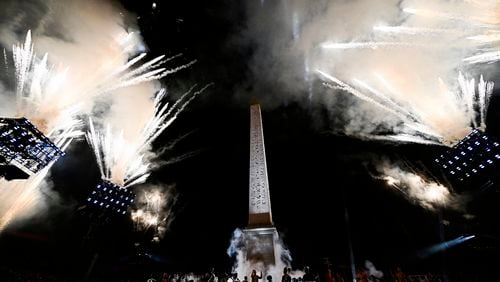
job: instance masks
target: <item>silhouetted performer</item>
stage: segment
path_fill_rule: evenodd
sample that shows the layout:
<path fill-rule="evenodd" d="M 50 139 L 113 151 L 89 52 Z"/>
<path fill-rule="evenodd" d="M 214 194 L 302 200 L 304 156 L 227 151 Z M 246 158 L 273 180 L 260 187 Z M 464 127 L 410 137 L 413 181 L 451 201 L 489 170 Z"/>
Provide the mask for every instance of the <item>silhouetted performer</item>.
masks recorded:
<path fill-rule="evenodd" d="M 316 281 L 315 277 L 311 274 L 309 267 L 306 266 L 304 270 L 303 281 L 306 282 Z"/>
<path fill-rule="evenodd" d="M 260 276 L 257 275 L 256 270 L 252 270 L 251 278 L 251 282 L 258 282 L 260 278 L 261 280 L 262 278 L 262 273 L 261 271 Z"/>
<path fill-rule="evenodd" d="M 283 271 L 282 280 L 282 282 L 291 282 L 291 276 L 287 273 L 289 272 L 287 267 L 285 267 Z"/>

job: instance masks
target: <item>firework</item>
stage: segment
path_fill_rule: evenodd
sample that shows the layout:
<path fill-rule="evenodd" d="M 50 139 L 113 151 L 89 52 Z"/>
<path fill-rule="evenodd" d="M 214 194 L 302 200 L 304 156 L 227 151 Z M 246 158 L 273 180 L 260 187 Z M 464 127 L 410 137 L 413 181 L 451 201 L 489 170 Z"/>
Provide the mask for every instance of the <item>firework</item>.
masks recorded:
<path fill-rule="evenodd" d="M 81 123 L 77 116 L 81 107 L 81 103 L 66 104 L 64 100 L 60 98 L 66 89 L 64 83 L 66 76 L 68 75 L 67 70 L 55 70 L 48 62 L 48 55 L 46 54 L 40 59 L 34 54 L 30 31 L 28 31 L 24 44 L 18 44 L 13 47 L 13 57 L 15 69 L 16 87 L 16 111 L 18 117 L 24 117 L 30 119 L 38 129 L 58 146 L 62 148 L 66 148 L 73 138 L 83 134 L 78 129 Z"/>
<path fill-rule="evenodd" d="M 383 32 L 396 35 L 412 35 L 431 36 L 435 36 L 444 34 L 448 35 L 449 34 L 459 34 L 464 33 L 457 29 L 446 29 L 434 28 L 418 27 L 398 26 L 378 25 L 373 27 L 373 31 Z"/>
<path fill-rule="evenodd" d="M 489 98 L 493 91 L 493 82 L 486 81 L 471 64 L 492 63 L 500 59 L 498 44 L 500 37 L 500 21 L 498 17 L 498 4 L 494 1 L 466 1 L 459 3 L 451 3 L 444 1 L 406 1 L 399 6 L 392 4 L 380 4 L 386 9 L 386 13 L 375 11 L 368 13 L 366 19 L 359 24 L 355 23 L 351 33 L 333 32 L 326 37 L 334 38 L 315 45 L 316 51 L 312 63 L 327 87 L 347 92 L 364 101 L 364 105 L 358 104 L 347 113 L 356 117 L 346 125 L 345 133 L 364 138 L 452 146 L 462 139 L 474 129 L 484 130 L 486 126 L 486 116 Z M 343 17 L 343 15 L 332 13 L 327 16 Z M 382 118 L 379 109 L 388 114 Z M 335 22 L 337 19 L 321 19 Z M 398 25 L 383 24 L 401 22 Z M 404 16 L 403 21 L 397 16 Z"/>
<path fill-rule="evenodd" d="M 0 115 L 9 118 L 26 118 L 44 135 L 63 151 L 68 147 L 73 139 L 82 135 L 83 117 L 92 112 L 93 107 L 100 102 L 105 94 L 110 94 L 122 89 L 154 81 L 192 65 L 195 61 L 170 69 L 165 67 L 166 62 L 181 55 L 170 57 L 162 56 L 147 60 L 146 49 L 138 33 L 124 21 L 124 12 L 117 7 L 101 1 L 73 1 L 69 3 L 56 1 L 48 4 L 46 18 L 52 22 L 50 26 L 40 24 L 34 32 L 28 31 L 23 43 L 12 44 L 6 37 L 2 42 L 4 46 L 13 45 L 11 50 L 3 50 L 3 57 L 8 78 L 13 77 L 12 85 L 15 85 L 14 103 L 10 103 L 6 93 L 1 93 L 5 97 L 2 109 L 16 109 L 11 112 L 4 112 Z M 24 204 L 25 199 L 32 199 L 37 205 L 39 189 L 35 189 L 49 173 L 46 169 L 27 180 L 25 184 L 0 182 L 0 193 L 4 194 L 3 202 L 0 206 L 0 217 L 9 219 L 1 221 L 5 224 L 25 214 L 33 211 L 32 205 Z M 65 36 L 63 40 L 58 36 L 51 36 L 54 27 Z M 23 188 L 11 189 L 12 185 Z M 27 10 L 27 17 L 33 15 Z M 24 196 L 20 197 L 21 189 Z"/>
<path fill-rule="evenodd" d="M 361 42 L 341 43 L 329 42 L 325 42 L 320 45 L 322 49 L 370 49 L 385 48 L 394 47 L 392 48 L 401 47 L 419 47 L 426 46 L 407 42 Z"/>
<path fill-rule="evenodd" d="M 395 134 L 384 136 L 371 136 L 376 139 L 388 139 L 396 141 L 421 143 L 426 144 L 439 144 L 452 146 L 462 139 L 470 132 L 471 128 L 479 128 L 484 130 L 486 126 L 486 117 L 488 102 L 493 90 L 493 83 L 484 81 L 481 75 L 476 91 L 475 79 L 466 79 L 464 75 L 460 73 L 458 80 L 458 89 L 450 91 L 440 82 L 443 87 L 441 91 L 436 93 L 432 96 L 424 96 L 414 100 L 405 93 L 394 90 L 395 86 L 389 86 L 388 82 L 379 74 L 374 75 L 373 80 L 378 80 L 377 89 L 363 81 L 355 79 L 352 81 L 359 86 L 356 88 L 322 71 L 317 72 L 339 89 L 343 90 L 389 113 L 403 123 L 403 127 Z M 433 107 L 424 107 L 426 102 L 430 105 L 436 101 L 446 101 L 445 107 L 447 111 L 445 116 Z"/>
<path fill-rule="evenodd" d="M 153 240 L 158 241 L 163 235 L 173 218 L 173 215 L 171 210 L 177 199 L 172 189 L 165 189 L 161 187 L 153 187 L 151 188 L 141 189 L 136 205 L 136 207 L 131 213 L 131 217 L 135 225 L 136 230 L 143 231 L 154 230 L 154 235 Z"/>
<path fill-rule="evenodd" d="M 128 62 L 123 62 L 122 54 L 131 48 L 129 43 L 125 40 L 122 46 L 122 51 L 118 51 L 120 59 L 109 57 L 108 61 L 95 62 L 100 65 L 113 66 L 113 69 L 105 69 L 108 73 L 100 74 L 98 78 L 91 74 L 91 80 L 74 84 L 75 78 L 70 77 L 73 73 L 68 69 L 61 67 L 57 68 L 50 66 L 48 61 L 49 55 L 45 54 L 40 60 L 34 53 L 31 38 L 31 32 L 28 32 L 24 44 L 18 44 L 13 47 L 13 56 L 16 74 L 17 116 L 29 118 L 45 135 L 53 140 L 58 146 L 66 147 L 73 138 L 84 133 L 77 129 L 83 124 L 79 117 L 83 112 L 84 107 L 89 105 L 99 96 L 106 93 L 110 93 L 118 89 L 156 80 L 190 66 L 196 62 L 192 61 L 184 65 L 171 69 L 160 67 L 167 60 L 163 55 L 141 64 L 140 63 L 147 54 L 143 53 L 131 58 Z"/>
<path fill-rule="evenodd" d="M 94 123 L 91 118 L 89 121 L 90 128 L 86 135 L 87 140 L 93 150 L 103 179 L 110 181 L 120 186 L 125 187 L 145 182 L 149 175 L 150 167 L 151 157 L 148 153 L 152 142 L 166 129 L 174 122 L 177 117 L 194 98 L 205 90 L 209 85 L 198 91 L 194 91 L 195 85 L 172 105 L 168 103 L 162 105 L 162 101 L 167 92 L 163 88 L 156 95 L 150 117 L 142 127 L 140 134 L 128 139 L 124 137 L 123 131 L 115 131 L 108 123 L 103 131 L 96 130 Z"/>

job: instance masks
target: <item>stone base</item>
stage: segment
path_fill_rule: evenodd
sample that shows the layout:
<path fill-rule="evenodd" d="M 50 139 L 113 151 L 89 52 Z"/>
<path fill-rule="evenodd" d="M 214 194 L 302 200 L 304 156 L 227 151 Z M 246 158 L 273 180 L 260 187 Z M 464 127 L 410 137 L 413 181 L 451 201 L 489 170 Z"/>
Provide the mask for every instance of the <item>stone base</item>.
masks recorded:
<path fill-rule="evenodd" d="M 265 228 L 249 228 L 243 230 L 245 243 L 245 259 L 249 262 L 254 265 L 261 265 L 265 268 L 276 265 L 276 263 L 279 258 L 276 257 L 275 247 L 275 243 L 278 238 L 278 234 L 276 228 L 272 227 L 267 227 Z M 260 271 L 265 271 L 265 269 L 261 269 Z"/>

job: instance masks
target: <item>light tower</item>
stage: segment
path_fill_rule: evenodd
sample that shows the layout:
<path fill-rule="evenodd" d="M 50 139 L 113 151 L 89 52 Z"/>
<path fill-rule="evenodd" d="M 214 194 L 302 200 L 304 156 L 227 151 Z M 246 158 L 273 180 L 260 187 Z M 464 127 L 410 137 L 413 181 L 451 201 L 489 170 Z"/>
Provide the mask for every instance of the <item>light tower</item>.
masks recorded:
<path fill-rule="evenodd" d="M 278 234 L 273 224 L 267 171 L 265 150 L 260 105 L 256 103 L 250 106 L 250 164 L 249 187 L 249 219 L 248 226 L 244 231 L 246 261 L 252 264 L 257 270 L 265 272 L 268 267 L 276 264 L 277 260 L 275 249 L 275 244 L 278 238 Z"/>
<path fill-rule="evenodd" d="M 500 141 L 479 130 L 474 129 L 471 133 L 446 152 L 435 158 L 434 161 L 445 173 L 448 178 L 456 188 L 463 189 L 484 189 L 490 186 L 498 173 L 498 169 L 500 162 Z"/>
<path fill-rule="evenodd" d="M 59 148 L 33 125 L 27 118 L 0 118 L 0 178 L 4 177 L 6 180 L 21 179 L 26 179 L 35 174 L 59 158 L 64 156 L 64 152 Z"/>

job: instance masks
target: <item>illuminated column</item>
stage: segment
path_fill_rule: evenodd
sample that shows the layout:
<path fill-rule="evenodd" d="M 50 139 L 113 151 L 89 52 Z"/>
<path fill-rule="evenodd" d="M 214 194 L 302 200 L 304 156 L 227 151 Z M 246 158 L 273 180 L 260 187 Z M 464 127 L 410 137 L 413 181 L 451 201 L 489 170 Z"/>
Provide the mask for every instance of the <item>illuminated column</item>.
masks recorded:
<path fill-rule="evenodd" d="M 269 267 L 273 266 L 279 258 L 276 257 L 275 245 L 278 239 L 278 234 L 272 223 L 270 198 L 266 162 L 265 149 L 260 108 L 260 104 L 253 104 L 250 109 L 251 114 L 250 135 L 250 164 L 249 187 L 249 220 L 248 227 L 244 229 L 245 243 L 245 261 L 248 265 L 249 269 L 255 269 L 262 272 L 266 278 Z"/>
<path fill-rule="evenodd" d="M 260 106 L 259 104 L 253 104 L 250 109 L 251 114 L 250 135 L 250 164 L 249 187 L 249 228 L 264 227 L 273 227 L 271 208 L 267 171 L 265 151 L 264 140 L 262 125 Z"/>

